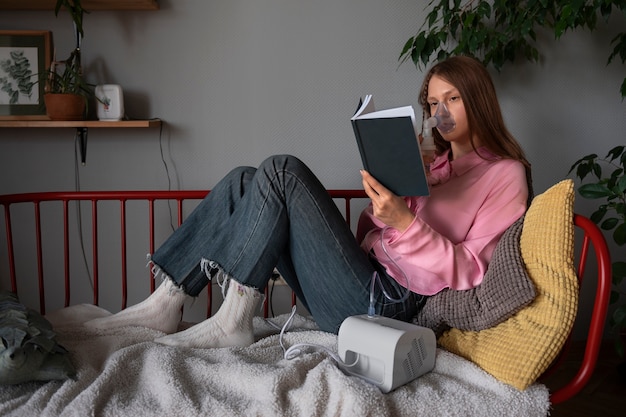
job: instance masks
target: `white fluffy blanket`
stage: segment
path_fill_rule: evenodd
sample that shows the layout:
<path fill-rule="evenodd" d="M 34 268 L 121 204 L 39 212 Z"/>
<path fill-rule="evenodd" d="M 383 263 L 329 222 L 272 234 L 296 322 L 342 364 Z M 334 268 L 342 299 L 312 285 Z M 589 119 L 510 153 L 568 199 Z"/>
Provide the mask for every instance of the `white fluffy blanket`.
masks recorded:
<path fill-rule="evenodd" d="M 470 362 L 443 350 L 438 350 L 435 370 L 388 394 L 356 377 L 344 375 L 327 353 L 311 350 L 292 360 L 285 360 L 276 330 L 261 319 L 255 319 L 257 342 L 247 348 L 207 349 L 183 349 L 160 345 L 151 341 L 162 333 L 143 328 L 127 328 L 105 333 L 95 333 L 76 325 L 81 321 L 109 313 L 94 306 L 81 305 L 70 307 L 48 316 L 58 333 L 58 341 L 69 349 L 78 371 L 77 380 L 25 384 L 0 388 L 0 416 L 185 416 L 378 416 L 546 416 L 549 409 L 548 389 L 537 383 L 523 392 L 499 382 Z M 296 315 L 295 326 L 300 330 L 287 332 L 284 339 L 286 347 L 296 343 L 316 343 L 336 350 L 336 336 L 316 330 L 312 321 Z M 286 319 L 284 315 L 275 320 L 281 325 Z"/>

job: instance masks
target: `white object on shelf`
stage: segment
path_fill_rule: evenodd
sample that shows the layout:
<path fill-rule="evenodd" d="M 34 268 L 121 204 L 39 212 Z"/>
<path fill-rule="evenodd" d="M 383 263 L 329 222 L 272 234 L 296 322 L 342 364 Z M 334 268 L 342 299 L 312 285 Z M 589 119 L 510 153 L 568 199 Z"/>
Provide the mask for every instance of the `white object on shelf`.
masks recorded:
<path fill-rule="evenodd" d="M 100 121 L 120 121 L 124 116 L 124 105 L 122 89 L 120 85 L 108 84 L 96 86 L 95 93 L 97 100 L 97 116 Z"/>

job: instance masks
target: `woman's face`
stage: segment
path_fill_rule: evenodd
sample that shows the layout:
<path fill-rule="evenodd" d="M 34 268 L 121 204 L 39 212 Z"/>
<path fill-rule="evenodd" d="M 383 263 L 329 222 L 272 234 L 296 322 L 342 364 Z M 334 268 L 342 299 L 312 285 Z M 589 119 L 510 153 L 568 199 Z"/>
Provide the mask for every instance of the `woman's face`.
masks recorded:
<path fill-rule="evenodd" d="M 467 116 L 462 98 L 457 88 L 440 77 L 434 74 L 431 78 L 428 84 L 428 89 L 427 102 L 430 109 L 431 116 L 435 114 L 439 105 L 444 104 L 456 123 L 456 127 L 447 133 L 440 132 L 443 138 L 447 141 L 451 143 L 453 157 L 457 158 L 468 152 L 473 151 L 470 139 L 470 134 Z"/>

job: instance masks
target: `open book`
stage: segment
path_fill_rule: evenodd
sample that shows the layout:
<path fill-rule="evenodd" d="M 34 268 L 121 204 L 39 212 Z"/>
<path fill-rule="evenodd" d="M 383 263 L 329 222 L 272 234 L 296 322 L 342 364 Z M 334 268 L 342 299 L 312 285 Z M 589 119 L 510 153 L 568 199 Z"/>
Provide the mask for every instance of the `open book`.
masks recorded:
<path fill-rule="evenodd" d="M 422 196 L 429 195 L 429 189 L 418 137 L 418 130 L 415 120 L 415 113 L 412 106 L 408 106 L 379 111 L 375 110 L 372 95 L 368 95 L 360 101 L 358 109 L 351 120 L 364 168 L 382 184 L 397 195 L 402 196 Z"/>

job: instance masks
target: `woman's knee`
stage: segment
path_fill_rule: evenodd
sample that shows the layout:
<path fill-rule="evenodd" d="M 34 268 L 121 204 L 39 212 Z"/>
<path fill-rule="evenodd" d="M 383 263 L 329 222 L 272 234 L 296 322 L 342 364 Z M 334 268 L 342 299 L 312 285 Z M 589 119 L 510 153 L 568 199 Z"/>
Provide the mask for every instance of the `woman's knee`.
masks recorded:
<path fill-rule="evenodd" d="M 256 172 L 256 168 L 249 166 L 240 166 L 231 170 L 227 175 L 227 177 L 232 177 L 241 180 L 245 180 L 254 176 L 255 172 Z"/>
<path fill-rule="evenodd" d="M 278 155 L 274 155 L 268 158 L 260 165 L 259 170 L 262 170 L 267 173 L 290 174 L 294 177 L 306 180 L 312 179 L 317 180 L 316 176 L 308 166 L 301 160 L 295 156 L 287 154 L 280 154 Z"/>
<path fill-rule="evenodd" d="M 279 154 L 277 155 L 273 155 L 264 160 L 261 164 L 260 168 L 270 167 L 275 170 L 283 170 L 288 168 L 299 167 L 305 167 L 305 164 L 298 158 L 292 155 L 288 154 Z"/>
<path fill-rule="evenodd" d="M 222 182 L 240 184 L 245 188 L 245 185 L 249 183 L 254 176 L 257 170 L 253 167 L 249 166 L 240 166 L 233 169 L 224 177 Z"/>
<path fill-rule="evenodd" d="M 249 184 L 254 176 L 256 169 L 248 166 L 241 166 L 233 169 L 216 184 L 212 191 L 212 194 L 226 193 L 236 196 L 242 196 L 248 184 Z"/>

